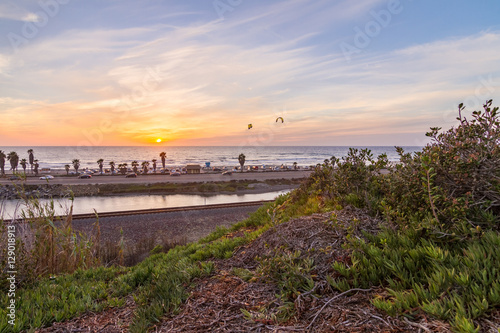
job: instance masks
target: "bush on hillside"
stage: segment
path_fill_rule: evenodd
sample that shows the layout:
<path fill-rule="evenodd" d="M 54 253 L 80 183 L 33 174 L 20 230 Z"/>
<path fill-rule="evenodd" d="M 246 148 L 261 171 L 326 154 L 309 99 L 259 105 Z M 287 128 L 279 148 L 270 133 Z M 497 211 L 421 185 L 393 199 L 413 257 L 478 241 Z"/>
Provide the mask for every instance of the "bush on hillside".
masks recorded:
<path fill-rule="evenodd" d="M 351 205 L 367 208 L 373 213 L 383 214 L 387 220 L 401 226 L 414 222 L 418 227 L 435 236 L 448 239 L 468 237 L 480 232 L 481 228 L 499 229 L 500 201 L 500 131 L 498 113 L 498 107 L 492 108 L 490 99 L 484 106 L 484 111 L 473 111 L 471 121 L 463 116 L 464 107 L 461 103 L 459 107 L 458 126 L 441 133 L 439 128 L 435 127 L 427 134 L 432 141 L 416 154 L 405 153 L 402 148 L 396 147 L 401 161 L 392 167 L 384 154 L 375 160 L 369 150 L 350 149 L 348 155 L 340 159 L 335 157 L 318 166 L 310 178 L 295 194 L 295 200 L 310 196 L 321 197 L 325 206 L 329 202 L 342 205 Z M 389 174 L 381 174 L 381 169 L 389 169 Z"/>
<path fill-rule="evenodd" d="M 340 158 L 333 157 L 322 164 L 317 166 L 311 176 L 307 180 L 294 194 L 293 201 L 300 201 L 302 197 L 313 196 L 320 196 L 323 200 L 323 204 L 333 203 L 342 205 L 349 204 L 359 207 L 365 207 L 371 209 L 375 209 L 377 199 L 381 193 L 380 171 L 388 167 L 389 162 L 385 153 L 374 159 L 373 155 L 369 149 L 357 150 L 359 149 L 350 148 L 347 156 Z"/>
<path fill-rule="evenodd" d="M 471 121 L 462 116 L 463 105 L 459 106 L 458 126 L 442 133 L 439 128 L 432 128 L 428 135 L 432 141 L 416 154 L 405 153 L 402 148 L 397 148 L 401 161 L 394 166 L 390 166 L 388 175 L 377 175 L 373 161 L 368 161 L 366 168 L 353 162 L 357 159 L 345 159 L 335 168 L 330 168 L 330 181 L 319 171 L 312 177 L 323 177 L 320 182 L 308 181 L 314 186 L 320 184 L 325 193 L 339 193 L 335 200 L 343 205 L 351 203 L 350 198 L 365 193 L 367 199 L 356 202 L 368 208 L 375 207 L 374 212 L 383 214 L 389 225 L 376 235 L 365 234 L 365 239 L 350 237 L 348 245 L 353 251 L 349 262 L 336 262 L 333 266 L 336 273 L 329 278 L 330 285 L 341 292 L 352 288 L 376 285 L 386 287 L 371 301 L 375 306 L 391 315 L 403 314 L 415 318 L 429 316 L 447 321 L 454 332 L 478 332 L 482 329 L 477 319 L 500 307 L 500 273 L 498 269 L 500 238 L 499 228 L 500 210 L 500 132 L 497 108 L 491 108 L 491 100 L 484 105 L 484 111 L 473 111 Z M 358 175 L 348 174 L 360 170 Z M 363 159 L 363 155 L 358 154 L 358 159 Z"/>
<path fill-rule="evenodd" d="M 498 229 L 499 225 L 500 205 L 500 131 L 498 115 L 498 107 L 492 108 L 490 99 L 484 106 L 484 111 L 473 111 L 471 120 L 466 119 L 462 114 L 464 108 L 462 104 L 459 105 L 459 125 L 441 133 L 440 128 L 434 127 L 426 134 L 433 140 L 413 157 L 399 148 L 400 164 L 395 167 L 388 178 L 388 190 L 385 194 L 384 202 L 390 206 L 399 218 L 412 215 L 421 221 L 427 217 L 428 222 L 425 226 L 433 229 L 442 236 L 457 234 L 468 234 L 478 232 L 481 228 Z"/>
<path fill-rule="evenodd" d="M 498 115 L 498 107 L 491 108 L 491 100 L 484 105 L 484 112 L 478 111 L 473 111 L 471 122 L 462 116 L 463 104 L 459 105 L 459 117 L 460 125 L 443 133 L 439 133 L 440 128 L 433 128 L 426 134 L 434 139 L 432 143 L 424 148 L 423 166 L 425 170 L 433 169 L 435 177 L 433 185 L 441 189 L 434 194 L 444 196 L 436 198 L 442 212 L 436 212 L 443 217 L 445 223 L 452 222 L 452 216 L 447 216 L 448 211 L 453 212 L 456 208 L 457 203 L 465 206 L 465 219 L 474 226 L 483 225 L 490 227 L 498 227 L 498 217 L 500 209 L 500 129 Z"/>

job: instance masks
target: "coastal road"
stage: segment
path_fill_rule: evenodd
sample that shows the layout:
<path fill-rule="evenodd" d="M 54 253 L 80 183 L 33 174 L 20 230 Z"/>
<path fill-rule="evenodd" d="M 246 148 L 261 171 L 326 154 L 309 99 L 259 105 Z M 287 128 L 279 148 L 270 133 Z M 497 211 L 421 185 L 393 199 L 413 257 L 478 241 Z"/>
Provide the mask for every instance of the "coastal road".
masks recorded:
<path fill-rule="evenodd" d="M 75 176 L 57 176 L 53 179 L 49 180 L 40 180 L 39 177 L 27 177 L 26 184 L 31 185 L 52 184 L 74 185 L 89 184 L 141 184 L 164 183 L 166 182 L 173 183 L 208 182 L 217 182 L 235 180 L 251 180 L 262 181 L 274 179 L 282 179 L 305 178 L 309 176 L 312 171 L 300 170 L 292 170 L 288 171 L 258 172 L 244 172 L 242 173 L 236 172 L 231 175 L 222 175 L 221 173 L 213 174 L 187 174 L 179 176 L 159 175 L 140 175 L 136 178 L 126 178 L 122 175 L 96 175 L 89 179 L 80 179 Z M 0 178 L 0 185 L 16 183 L 20 185 L 21 181 L 13 181 L 6 178 Z"/>

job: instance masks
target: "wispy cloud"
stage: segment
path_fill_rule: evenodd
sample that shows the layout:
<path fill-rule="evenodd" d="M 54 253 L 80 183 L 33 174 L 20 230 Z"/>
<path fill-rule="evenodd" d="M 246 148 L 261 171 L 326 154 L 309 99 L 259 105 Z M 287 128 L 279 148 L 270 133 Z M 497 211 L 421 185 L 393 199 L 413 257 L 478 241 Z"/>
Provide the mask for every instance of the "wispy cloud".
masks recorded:
<path fill-rule="evenodd" d="M 13 2 L 0 3 L 0 19 L 5 19 L 17 21 L 32 22 L 38 22 L 40 18 L 36 13 L 30 12 L 23 8 L 17 5 Z"/>
<path fill-rule="evenodd" d="M 9 66 L 10 62 L 10 57 L 9 57 L 5 55 L 0 54 L 0 75 L 7 75 L 7 70 Z"/>
<path fill-rule="evenodd" d="M 140 144 L 156 137 L 163 137 L 177 144 L 241 144 L 249 140 L 266 141 L 268 145 L 291 144 L 338 144 L 346 138 L 371 144 L 370 134 L 387 141 L 391 139 L 391 133 L 400 133 L 399 138 L 413 142 L 431 126 L 445 124 L 448 119 L 445 113 L 469 96 L 500 98 L 500 68 L 500 32 L 493 30 L 451 38 L 446 38 L 394 49 L 371 49 L 348 63 L 336 47 L 325 49 L 325 44 L 338 40 L 343 35 L 332 28 L 350 19 L 366 16 L 371 9 L 386 3 L 380 0 L 350 1 L 296 1 L 266 3 L 258 7 L 243 4 L 222 21 L 215 16 L 200 21 L 197 10 L 187 14 L 198 18 L 184 22 L 169 22 L 122 28 L 74 28 L 33 41 L 17 53 L 15 58 L 0 54 L 1 111 L 3 123 L 19 132 L 36 131 L 49 140 L 54 130 L 73 143 L 88 139 L 88 133 L 99 133 L 99 144 Z M 276 115 L 285 116 L 285 124 L 278 128 L 274 122 Z M 491 84 L 476 91 L 482 78 L 489 80 Z M 15 116 L 29 114 L 29 119 L 19 122 Z M 255 125 L 251 131 L 246 130 L 248 122 Z M 108 128 L 102 124 L 114 123 Z"/>

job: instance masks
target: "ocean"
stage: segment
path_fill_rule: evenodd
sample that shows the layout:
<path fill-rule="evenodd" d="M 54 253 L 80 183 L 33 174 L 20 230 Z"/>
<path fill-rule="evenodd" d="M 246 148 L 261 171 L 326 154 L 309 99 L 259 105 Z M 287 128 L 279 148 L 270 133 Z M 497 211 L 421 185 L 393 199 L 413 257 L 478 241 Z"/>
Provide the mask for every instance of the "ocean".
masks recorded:
<path fill-rule="evenodd" d="M 159 154 L 166 151 L 166 166 L 171 167 L 183 166 L 187 164 L 198 164 L 205 166 L 205 162 L 210 162 L 210 166 L 239 166 L 238 157 L 241 152 L 246 156 L 245 165 L 281 165 L 292 166 L 295 161 L 300 166 L 316 165 L 333 156 L 338 157 L 347 156 L 349 146 L 255 146 L 249 147 L 237 146 L 168 146 L 154 145 L 156 146 L 95 146 L 91 147 L 85 146 L 81 147 L 73 146 L 0 146 L 0 150 L 7 154 L 12 151 L 18 152 L 19 159 L 28 158 L 27 149 L 33 149 L 35 158 L 39 161 L 40 168 L 63 169 L 65 164 L 72 166 L 71 160 L 80 159 L 80 168 L 98 168 L 96 161 L 102 158 L 106 168 L 112 160 L 116 165 L 127 162 L 130 168 L 131 162 L 135 160 L 139 162 L 157 159 L 158 168 L 162 167 Z M 370 147 L 351 147 L 360 149 L 365 148 L 370 149 L 375 157 L 383 153 L 387 154 L 390 161 L 398 161 L 399 159 L 394 146 L 374 146 Z M 412 146 L 403 147 L 406 152 L 413 152 L 420 151 L 422 147 Z M 6 160 L 6 170 L 10 168 L 10 164 Z"/>

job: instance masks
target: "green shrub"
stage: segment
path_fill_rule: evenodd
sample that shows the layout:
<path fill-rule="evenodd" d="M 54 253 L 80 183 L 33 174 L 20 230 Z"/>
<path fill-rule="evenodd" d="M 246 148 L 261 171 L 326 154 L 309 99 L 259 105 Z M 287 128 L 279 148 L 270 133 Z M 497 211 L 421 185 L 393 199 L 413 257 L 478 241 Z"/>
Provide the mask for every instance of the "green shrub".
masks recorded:
<path fill-rule="evenodd" d="M 433 140 L 419 152 L 414 154 L 406 153 L 401 147 L 396 147 L 401 161 L 392 167 L 387 160 L 387 156 L 381 155 L 375 160 L 369 150 L 350 149 L 348 155 L 340 159 L 333 157 L 317 167 L 310 177 L 292 196 L 292 205 L 306 205 L 311 198 L 321 198 L 321 202 L 307 212 L 320 211 L 324 205 L 351 205 L 384 215 L 388 221 L 401 226 L 415 222 L 415 228 L 424 228 L 430 231 L 428 236 L 443 239 L 444 241 L 461 240 L 465 237 L 476 237 L 483 228 L 500 230 L 500 129 L 498 115 L 498 107 L 491 107 L 491 100 L 484 105 L 484 111 L 473 111 L 471 120 L 467 120 L 462 114 L 464 108 L 462 103 L 459 107 L 458 126 L 441 133 L 439 128 L 432 128 L 427 135 Z M 389 174 L 381 174 L 381 169 L 387 169 Z"/>
<path fill-rule="evenodd" d="M 484 104 L 484 111 L 474 111 L 470 121 L 463 116 L 463 105 L 459 106 L 458 126 L 445 132 L 433 127 L 427 135 L 433 140 L 420 151 L 414 154 L 405 153 L 402 148 L 396 147 L 400 160 L 397 165 L 390 166 L 383 155 L 375 162 L 369 152 L 352 150 L 341 160 L 334 158 L 317 167 L 310 179 L 293 194 L 292 204 L 305 204 L 310 197 L 322 198 L 324 202 L 367 208 L 371 213 L 384 215 L 389 226 L 376 235 L 365 234 L 365 239 L 351 238 L 349 246 L 353 251 L 349 262 L 336 262 L 332 267 L 337 273 L 328 278 L 330 285 L 342 292 L 352 288 L 385 285 L 387 293 L 372 300 L 374 305 L 392 315 L 423 311 L 434 317 L 448 321 L 456 332 L 479 332 L 473 321 L 499 306 L 500 294 L 500 268 L 498 270 L 500 238 L 500 135 L 498 109 L 491 106 L 492 100 Z M 381 168 L 388 168 L 388 174 L 380 174 Z"/>
<path fill-rule="evenodd" d="M 484 111 L 473 111 L 471 120 L 467 120 L 462 114 L 464 108 L 462 104 L 459 105 L 459 125 L 444 132 L 439 132 L 440 128 L 435 127 L 427 134 L 432 140 L 421 152 L 411 156 L 398 149 L 402 162 L 392 171 L 385 200 L 388 205 L 396 211 L 393 217 L 414 215 L 422 220 L 429 215 L 433 219 L 423 226 L 433 229 L 438 236 L 459 237 L 469 237 L 478 234 L 479 228 L 500 229 L 500 129 L 498 115 L 498 107 L 491 108 L 491 100 L 484 105 Z"/>
<path fill-rule="evenodd" d="M 329 207 L 330 209 L 338 204 L 343 205 L 350 205 L 375 211 L 382 194 L 383 176 L 380 174 L 381 170 L 387 168 L 388 162 L 386 154 L 382 154 L 375 160 L 370 149 L 364 149 L 361 150 L 350 148 L 347 156 L 340 158 L 333 157 L 322 164 L 317 166 L 307 181 L 296 191 L 292 194 L 292 202 L 296 205 L 307 204 L 311 198 L 320 198 L 321 202 L 307 212 L 310 214 L 318 211 L 322 211 L 324 207 Z"/>

